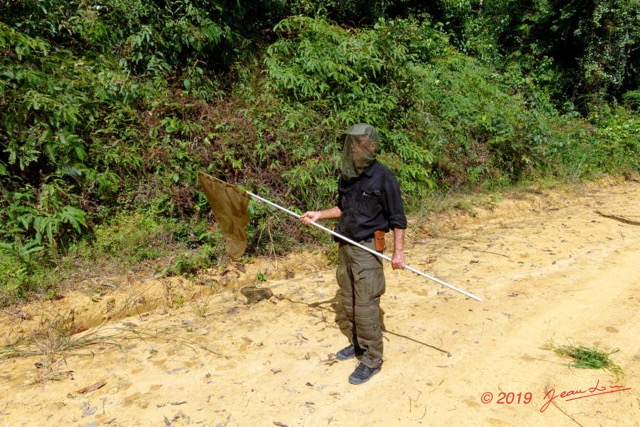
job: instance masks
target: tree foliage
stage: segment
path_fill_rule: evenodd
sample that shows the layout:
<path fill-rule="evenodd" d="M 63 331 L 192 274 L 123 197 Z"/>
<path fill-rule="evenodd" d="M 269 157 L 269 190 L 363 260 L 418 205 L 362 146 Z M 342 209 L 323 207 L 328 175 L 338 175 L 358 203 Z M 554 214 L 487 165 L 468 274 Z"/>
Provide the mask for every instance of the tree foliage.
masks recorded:
<path fill-rule="evenodd" d="M 531 2 L 511 1 L 488 1 L 482 6 L 480 22 L 485 26 L 481 30 L 496 34 L 494 43 L 509 63 L 517 63 L 538 80 L 541 85 L 551 91 L 560 105 L 564 102 L 571 102 L 582 112 L 621 98 L 625 92 L 637 89 L 639 81 L 638 68 L 640 57 L 640 2 L 636 0 L 601 0 L 579 1 L 536 0 Z"/>
<path fill-rule="evenodd" d="M 99 256 L 125 255 L 140 261 L 155 256 L 149 242 L 179 242 L 189 249 L 201 249 L 195 258 L 174 260 L 166 272 L 188 271 L 225 258 L 204 198 L 197 187 L 196 172 L 202 170 L 299 210 L 320 208 L 334 202 L 341 130 L 356 122 L 370 122 L 378 128 L 384 148 L 380 159 L 397 172 L 410 209 L 436 191 L 509 185 L 545 175 L 577 180 L 601 172 L 640 171 L 637 112 L 640 105 L 638 41 L 639 0 L 554 1 L 443 0 L 428 3 L 405 0 L 348 1 L 276 0 L 241 2 L 226 0 L 99 0 L 19 0 L 0 3 L 0 273 L 11 293 L 22 296 L 43 281 L 59 253 L 72 252 L 75 244 L 92 245 Z M 278 253 L 309 236 L 262 204 L 250 204 L 249 253 Z M 127 248 L 111 230 L 136 228 L 129 236 L 144 248 Z"/>
<path fill-rule="evenodd" d="M 196 63 L 206 70 L 227 70 L 241 52 L 243 46 L 248 39 L 255 39 L 257 33 L 276 22 L 283 12 L 282 4 L 275 0 L 265 0 L 253 2 L 239 2 L 227 0 L 178 0 L 156 1 L 132 0 L 104 0 L 97 2 L 82 0 L 19 0 L 5 6 L 3 21 L 26 35 L 43 38 L 59 47 L 81 52 L 86 56 L 98 57 L 103 56 L 117 61 L 121 69 L 137 74 L 150 73 L 156 75 L 191 67 Z"/>

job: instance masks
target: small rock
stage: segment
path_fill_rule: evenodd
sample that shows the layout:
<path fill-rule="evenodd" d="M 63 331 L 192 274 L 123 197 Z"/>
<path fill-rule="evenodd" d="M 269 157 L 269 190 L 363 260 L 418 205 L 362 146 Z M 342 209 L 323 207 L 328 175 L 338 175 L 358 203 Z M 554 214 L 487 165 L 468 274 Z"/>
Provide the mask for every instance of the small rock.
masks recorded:
<path fill-rule="evenodd" d="M 273 296 L 273 292 L 268 288 L 259 288 L 255 286 L 247 286 L 243 288 L 242 287 L 241 292 L 247 299 L 248 304 L 254 304 L 263 300 L 267 300 Z"/>

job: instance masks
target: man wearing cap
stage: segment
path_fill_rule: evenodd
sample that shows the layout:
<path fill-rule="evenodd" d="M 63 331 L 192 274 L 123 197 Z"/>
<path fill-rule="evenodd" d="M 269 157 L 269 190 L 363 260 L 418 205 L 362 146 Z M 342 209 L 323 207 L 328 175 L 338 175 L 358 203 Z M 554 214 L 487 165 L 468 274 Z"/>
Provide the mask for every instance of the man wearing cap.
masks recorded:
<path fill-rule="evenodd" d="M 339 219 L 335 232 L 376 251 L 374 236 L 376 231 L 381 232 L 394 231 L 394 248 L 392 256 L 392 269 L 404 269 L 404 234 L 407 224 L 399 184 L 393 172 L 375 159 L 379 149 L 379 140 L 375 127 L 362 123 L 350 127 L 343 133 L 344 141 L 338 190 L 338 200 L 336 206 L 325 210 L 305 212 L 301 217 L 301 221 L 306 224 L 324 219 Z M 349 377 L 349 383 L 362 384 L 379 372 L 383 361 L 383 344 L 380 320 L 380 297 L 385 293 L 385 282 L 382 259 L 358 247 L 339 239 L 338 264 L 336 274 L 345 311 L 350 324 L 353 337 L 351 344 L 335 354 L 339 360 L 346 360 L 362 355 L 359 365 Z"/>

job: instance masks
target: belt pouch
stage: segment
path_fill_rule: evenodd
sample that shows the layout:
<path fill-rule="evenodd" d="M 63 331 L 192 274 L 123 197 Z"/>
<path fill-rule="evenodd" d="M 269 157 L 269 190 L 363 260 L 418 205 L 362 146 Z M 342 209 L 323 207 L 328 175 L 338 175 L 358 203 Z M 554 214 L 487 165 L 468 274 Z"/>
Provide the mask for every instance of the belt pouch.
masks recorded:
<path fill-rule="evenodd" d="M 374 237 L 375 247 L 376 251 L 381 252 L 383 252 L 385 248 L 385 232 L 382 230 L 376 230 L 374 233 Z"/>

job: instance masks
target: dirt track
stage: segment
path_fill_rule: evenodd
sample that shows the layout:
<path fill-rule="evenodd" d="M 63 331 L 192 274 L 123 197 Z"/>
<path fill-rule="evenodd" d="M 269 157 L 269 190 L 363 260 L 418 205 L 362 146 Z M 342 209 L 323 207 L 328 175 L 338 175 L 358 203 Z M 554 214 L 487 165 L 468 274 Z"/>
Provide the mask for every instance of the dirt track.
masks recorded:
<path fill-rule="evenodd" d="M 208 293 L 208 287 L 179 280 L 143 280 L 93 295 L 82 294 L 5 311 L 0 319 L 6 345 L 21 336 L 30 336 L 52 321 L 61 329 L 77 331 L 70 343 L 93 339 L 95 344 L 47 357 L 40 355 L 15 357 L 0 361 L 0 426 L 290 426 L 470 426 L 640 426 L 640 274 L 640 183 L 608 181 L 565 189 L 522 192 L 472 216 L 462 214 L 433 217 L 420 224 L 413 220 L 407 238 L 407 263 L 484 299 L 480 303 L 406 271 L 394 272 L 387 266 L 387 293 L 383 298 L 385 333 L 385 362 L 381 372 L 365 385 L 353 386 L 346 381 L 357 361 L 337 362 L 332 354 L 347 343 L 337 302 L 333 268 L 319 255 L 302 253 L 285 260 L 257 260 L 242 272 L 236 267 L 200 278 L 199 283 L 218 281 L 218 292 Z M 569 360 L 541 347 L 551 340 L 558 345 L 582 345 L 613 353 L 610 357 L 623 369 L 624 377 L 618 379 L 608 371 L 568 368 Z M 268 278 L 259 286 L 270 287 L 275 297 L 247 306 L 239 288 L 254 282 L 259 272 Z M 14 347 L 16 351 L 51 348 L 58 340 L 44 334 L 36 345 Z"/>

